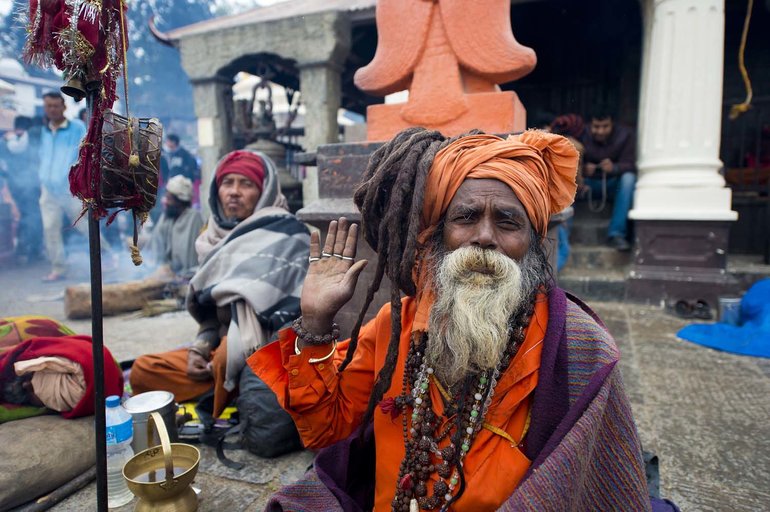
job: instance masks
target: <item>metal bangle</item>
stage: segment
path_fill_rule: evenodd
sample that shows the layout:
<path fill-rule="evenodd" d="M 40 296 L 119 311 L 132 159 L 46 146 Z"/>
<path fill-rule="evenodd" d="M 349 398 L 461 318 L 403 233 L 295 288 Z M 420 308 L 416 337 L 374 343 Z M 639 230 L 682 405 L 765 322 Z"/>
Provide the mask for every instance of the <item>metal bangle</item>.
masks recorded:
<path fill-rule="evenodd" d="M 333 346 L 331 351 L 330 352 L 330 353 L 323 357 L 319 358 L 312 358 L 308 359 L 308 363 L 314 364 L 317 363 L 324 361 L 330 358 L 335 354 L 337 347 L 337 340 L 334 340 Z"/>
<path fill-rule="evenodd" d="M 316 363 L 321 362 L 330 358 L 336 352 L 338 340 L 334 340 L 333 345 L 331 352 L 327 355 L 321 358 L 311 358 L 307 361 L 312 364 Z M 299 337 L 296 337 L 294 347 L 295 355 L 300 355 L 301 351 L 298 346 Z"/>

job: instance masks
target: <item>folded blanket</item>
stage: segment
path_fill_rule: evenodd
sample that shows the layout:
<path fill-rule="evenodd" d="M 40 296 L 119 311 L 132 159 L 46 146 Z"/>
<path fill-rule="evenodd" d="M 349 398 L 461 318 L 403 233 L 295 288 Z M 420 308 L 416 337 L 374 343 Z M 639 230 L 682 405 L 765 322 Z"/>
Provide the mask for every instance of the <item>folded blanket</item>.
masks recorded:
<path fill-rule="evenodd" d="M 71 329 L 55 320 L 44 316 L 25 315 L 25 316 L 10 317 L 0 318 L 0 354 L 14 347 L 20 343 L 29 339 L 42 336 L 53 337 L 71 335 L 76 334 Z"/>

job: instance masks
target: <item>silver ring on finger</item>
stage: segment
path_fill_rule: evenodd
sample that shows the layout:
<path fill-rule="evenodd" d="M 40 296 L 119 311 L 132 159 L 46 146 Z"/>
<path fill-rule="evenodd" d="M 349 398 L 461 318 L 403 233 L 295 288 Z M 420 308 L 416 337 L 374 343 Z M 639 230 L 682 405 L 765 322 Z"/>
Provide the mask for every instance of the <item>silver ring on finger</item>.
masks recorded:
<path fill-rule="evenodd" d="M 321 256 L 325 258 L 329 258 L 333 256 L 332 254 L 324 251 L 325 252 L 322 252 Z"/>
<path fill-rule="evenodd" d="M 338 254 L 334 253 L 333 256 L 337 258 L 344 259 L 343 255 L 342 254 Z"/>
<path fill-rule="evenodd" d="M 318 261 L 322 258 L 319 257 L 309 257 L 309 263 L 314 263 L 312 262 Z"/>
<path fill-rule="evenodd" d="M 347 261 L 355 261 L 355 259 L 353 257 L 341 256 L 341 259 Z"/>

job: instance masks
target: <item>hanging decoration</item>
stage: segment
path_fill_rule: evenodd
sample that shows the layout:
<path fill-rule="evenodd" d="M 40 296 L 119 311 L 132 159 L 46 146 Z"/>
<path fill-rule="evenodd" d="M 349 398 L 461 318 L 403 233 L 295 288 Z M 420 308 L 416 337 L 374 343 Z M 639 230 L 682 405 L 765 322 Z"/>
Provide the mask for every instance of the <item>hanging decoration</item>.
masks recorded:
<path fill-rule="evenodd" d="M 752 84 L 747 71 L 744 58 L 748 34 L 753 8 L 753 0 L 748 0 L 747 7 L 738 55 L 738 63 L 741 76 L 743 80 L 746 92 L 746 99 L 741 103 L 732 105 L 730 111 L 729 116 L 730 120 L 735 120 L 750 109 L 752 104 L 753 94 Z"/>
<path fill-rule="evenodd" d="M 102 132 L 100 190 L 101 201 L 104 207 L 132 210 L 134 217 L 134 239 L 131 247 L 132 259 L 135 265 L 140 265 L 141 259 L 137 244 L 138 232 L 137 225 L 144 223 L 156 200 L 161 153 L 162 127 L 158 119 L 136 118 L 128 118 L 107 110 L 104 114 L 104 124 Z"/>
<path fill-rule="evenodd" d="M 26 61 L 42 66 L 54 66 L 63 71 L 67 81 L 61 91 L 77 99 L 89 98 L 90 115 L 87 134 L 80 146 L 78 160 L 71 168 L 69 178 L 71 193 L 84 202 L 84 213 L 88 208 L 99 218 L 107 216 L 109 207 L 132 211 L 134 218 L 134 242 L 132 258 L 137 266 L 141 261 L 136 243 L 138 225 L 144 222 L 155 203 L 157 192 L 162 126 L 157 119 L 137 119 L 119 116 L 110 110 L 117 98 L 117 81 L 122 72 L 126 116 L 129 116 L 127 65 L 126 53 L 128 46 L 125 0 L 29 0 L 28 38 L 24 53 Z M 114 212 L 107 223 L 116 217 Z"/>

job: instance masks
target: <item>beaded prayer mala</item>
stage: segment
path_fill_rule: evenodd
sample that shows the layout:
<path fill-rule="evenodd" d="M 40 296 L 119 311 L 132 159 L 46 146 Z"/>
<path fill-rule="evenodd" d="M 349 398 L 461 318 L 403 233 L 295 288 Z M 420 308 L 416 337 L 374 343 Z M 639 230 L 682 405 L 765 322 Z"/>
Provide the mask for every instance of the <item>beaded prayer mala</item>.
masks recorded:
<path fill-rule="evenodd" d="M 393 512 L 416 512 L 420 510 L 447 509 L 456 496 L 456 491 L 465 484 L 461 470 L 464 458 L 469 451 L 476 436 L 482 427 L 499 378 L 506 370 L 515 356 L 524 339 L 525 331 L 534 310 L 534 293 L 527 309 L 515 316 L 509 328 L 509 341 L 504 354 L 497 367 L 467 377 L 458 393 L 450 401 L 458 406 L 449 406 L 445 412 L 446 419 L 456 415 L 456 421 L 441 421 L 445 418 L 436 414 L 433 410 L 429 391 L 431 380 L 444 392 L 434 374 L 434 370 L 425 360 L 425 350 L 429 339 L 426 333 L 413 340 L 407 355 L 401 395 L 383 401 L 380 405 L 383 412 L 390 412 L 393 418 L 402 413 L 402 425 L 406 454 L 401 464 L 392 508 Z M 433 493 L 429 497 L 427 482 L 434 471 L 441 478 L 433 485 Z M 450 435 L 450 444 L 441 449 L 437 446 Z M 411 414 L 405 413 L 408 406 L 412 408 Z"/>

